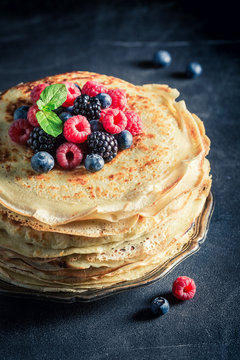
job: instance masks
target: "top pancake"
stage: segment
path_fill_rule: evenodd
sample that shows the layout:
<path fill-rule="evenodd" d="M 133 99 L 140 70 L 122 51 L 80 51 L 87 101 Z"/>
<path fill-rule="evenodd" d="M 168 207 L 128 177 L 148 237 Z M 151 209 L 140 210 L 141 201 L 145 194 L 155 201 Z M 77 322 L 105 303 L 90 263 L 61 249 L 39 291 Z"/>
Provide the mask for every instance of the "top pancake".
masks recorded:
<path fill-rule="evenodd" d="M 178 102 L 174 101 L 179 94 L 176 89 L 171 89 L 165 85 L 152 85 L 135 86 L 122 80 L 104 75 L 86 72 L 74 72 L 49 77 L 33 82 L 18 85 L 4 92 L 0 98 L 0 156 L 1 160 L 0 175 L 0 203 L 5 207 L 16 213 L 35 219 L 49 225 L 57 225 L 89 219 L 98 219 L 116 222 L 140 213 L 146 216 L 152 216 L 152 210 L 157 201 L 167 196 L 183 179 L 187 191 L 188 180 L 191 184 L 191 168 L 197 170 L 191 163 L 197 164 L 197 168 L 202 169 L 204 159 L 209 149 L 209 140 L 205 134 L 204 128 L 200 120 L 188 111 L 183 101 Z M 111 162 L 106 164 L 102 170 L 96 173 L 88 173 L 83 165 L 72 171 L 62 170 L 56 166 L 50 173 L 38 175 L 32 170 L 30 160 L 32 156 L 32 150 L 25 146 L 18 145 L 12 142 L 8 135 L 8 130 L 13 118 L 13 111 L 19 106 L 30 103 L 30 92 L 33 87 L 42 82 L 59 83 L 66 80 L 78 83 L 81 87 L 88 80 L 98 81 L 111 88 L 121 88 L 127 90 L 128 108 L 137 111 L 141 116 L 144 126 L 144 133 L 134 137 L 132 148 L 120 152 Z"/>

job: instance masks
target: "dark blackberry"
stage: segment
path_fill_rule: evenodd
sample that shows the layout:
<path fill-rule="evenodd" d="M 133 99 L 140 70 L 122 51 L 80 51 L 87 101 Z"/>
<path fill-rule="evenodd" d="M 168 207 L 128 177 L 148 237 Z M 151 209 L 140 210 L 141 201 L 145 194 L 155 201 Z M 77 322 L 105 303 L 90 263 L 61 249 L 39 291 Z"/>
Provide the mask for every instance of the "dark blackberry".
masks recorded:
<path fill-rule="evenodd" d="M 107 133 L 105 132 L 97 131 L 88 135 L 87 142 L 90 154 L 97 154 L 103 157 L 103 158 L 105 162 L 106 163 L 112 160 L 117 154 L 118 150 L 118 146 L 117 141 L 114 137 L 114 136 Z"/>
<path fill-rule="evenodd" d="M 95 97 L 91 97 L 87 95 L 80 95 L 75 99 L 72 113 L 75 115 L 80 115 L 84 116 L 89 120 L 87 121 L 93 120 L 97 120 L 100 118 L 101 114 L 101 104 L 99 99 Z"/>
<path fill-rule="evenodd" d="M 58 147 L 65 141 L 63 136 L 62 134 L 57 137 L 54 137 L 48 134 L 40 127 L 35 127 L 32 132 L 31 131 L 30 137 L 27 143 L 31 148 L 36 153 L 40 151 L 45 151 L 54 156 Z"/>

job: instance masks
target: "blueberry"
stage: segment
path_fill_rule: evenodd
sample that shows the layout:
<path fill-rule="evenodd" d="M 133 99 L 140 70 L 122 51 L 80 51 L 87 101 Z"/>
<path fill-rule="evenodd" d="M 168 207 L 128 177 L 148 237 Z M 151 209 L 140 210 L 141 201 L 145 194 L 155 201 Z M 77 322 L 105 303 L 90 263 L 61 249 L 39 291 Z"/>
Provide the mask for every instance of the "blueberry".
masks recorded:
<path fill-rule="evenodd" d="M 73 107 L 75 106 L 71 106 L 64 108 L 64 112 L 67 112 L 72 113 L 73 111 Z"/>
<path fill-rule="evenodd" d="M 66 110 L 65 109 L 65 108 L 61 106 L 57 108 L 58 109 L 53 110 L 59 117 L 60 114 L 61 113 Z"/>
<path fill-rule="evenodd" d="M 54 160 L 53 156 L 49 154 L 50 153 L 43 151 L 39 151 L 41 152 L 37 152 L 31 159 L 31 165 L 34 171 L 38 172 L 39 173 L 46 173 L 50 171 L 54 166 Z"/>
<path fill-rule="evenodd" d="M 93 132 L 98 131 L 102 131 L 100 132 L 104 131 L 104 130 L 103 126 L 101 122 L 97 120 L 91 120 L 90 123 L 91 127 L 91 131 Z"/>
<path fill-rule="evenodd" d="M 153 59 L 154 64 L 157 66 L 165 67 L 170 65 L 172 58 L 171 60 L 171 56 L 169 52 L 165 50 L 159 50 L 154 54 Z"/>
<path fill-rule="evenodd" d="M 169 310 L 169 307 L 170 309 L 169 303 L 165 298 L 161 297 L 156 297 L 151 303 L 151 309 L 153 313 L 153 314 L 158 315 L 162 315 L 166 314 Z"/>
<path fill-rule="evenodd" d="M 85 160 L 84 164 L 86 169 L 91 172 L 95 172 L 100 170 L 102 169 L 104 165 L 104 161 L 102 157 L 103 156 L 101 156 L 97 154 L 88 154 L 85 159 Z"/>
<path fill-rule="evenodd" d="M 103 93 L 101 93 L 95 96 L 99 99 L 99 100 L 101 104 L 101 108 L 104 109 L 110 107 L 112 103 L 112 99 L 109 94 Z"/>
<path fill-rule="evenodd" d="M 14 120 L 23 119 L 27 119 L 27 115 L 29 108 L 29 106 L 22 106 L 18 108 L 17 108 L 14 113 Z"/>
<path fill-rule="evenodd" d="M 133 141 L 133 137 L 131 133 L 127 130 L 123 130 L 122 132 L 116 135 L 115 136 L 116 139 L 118 143 L 118 148 L 121 149 L 126 149 L 130 147 L 132 145 Z"/>
<path fill-rule="evenodd" d="M 73 84 L 76 86 L 81 92 L 81 90 L 80 86 L 76 83 Z"/>
<path fill-rule="evenodd" d="M 71 116 L 72 118 L 72 114 L 68 112 L 62 112 L 59 116 L 59 117 L 62 121 L 64 124 Z"/>
<path fill-rule="evenodd" d="M 202 73 L 202 66 L 197 62 L 190 62 L 187 67 L 186 70 L 186 74 L 188 78 L 195 78 L 199 77 Z"/>

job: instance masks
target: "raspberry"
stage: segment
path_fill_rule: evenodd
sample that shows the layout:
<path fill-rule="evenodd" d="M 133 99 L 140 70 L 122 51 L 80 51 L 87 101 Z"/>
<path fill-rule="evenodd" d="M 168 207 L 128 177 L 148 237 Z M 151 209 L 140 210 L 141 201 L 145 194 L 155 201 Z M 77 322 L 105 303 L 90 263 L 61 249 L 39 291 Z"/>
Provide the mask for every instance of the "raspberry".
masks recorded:
<path fill-rule="evenodd" d="M 33 128 L 26 119 L 19 119 L 14 121 L 9 129 L 8 134 L 12 141 L 17 143 L 18 144 L 25 145 L 27 142 L 33 129 Z"/>
<path fill-rule="evenodd" d="M 73 169 L 78 166 L 82 162 L 83 156 L 82 152 L 78 147 L 76 144 L 66 142 L 62 144 L 61 144 L 57 150 L 56 155 L 57 161 L 60 166 L 65 169 Z"/>
<path fill-rule="evenodd" d="M 91 133 L 91 128 L 90 124 L 85 117 L 81 115 L 77 115 L 70 118 L 64 123 L 64 128 L 63 133 L 66 140 L 70 142 L 77 143 L 82 143 L 87 140 L 87 136 Z"/>
<path fill-rule="evenodd" d="M 143 125 L 142 121 L 140 117 L 136 112 L 129 110 L 124 113 L 127 118 L 127 121 L 126 130 L 128 130 L 133 136 L 138 134 L 142 132 L 143 130 Z"/>
<path fill-rule="evenodd" d="M 101 116 L 99 120 L 101 123 L 103 119 L 108 111 L 112 109 L 110 108 L 106 108 L 108 109 L 102 109 L 101 112 Z"/>
<path fill-rule="evenodd" d="M 112 108 L 116 108 L 121 110 L 125 110 L 125 109 L 127 105 L 126 91 L 122 89 L 112 89 L 108 91 L 108 96 L 109 94 L 112 99 L 111 109 Z"/>
<path fill-rule="evenodd" d="M 27 118 L 30 124 L 35 127 L 40 125 L 39 124 L 38 121 L 36 117 L 36 114 L 39 110 L 37 105 L 34 105 L 30 107 L 27 114 Z"/>
<path fill-rule="evenodd" d="M 82 94 L 84 94 L 88 95 L 92 97 L 95 97 L 97 94 L 102 93 L 107 93 L 108 91 L 108 89 L 102 84 L 98 82 L 94 81 L 87 81 L 82 88 Z"/>
<path fill-rule="evenodd" d="M 109 109 L 105 115 L 102 121 L 103 126 L 105 130 L 111 134 L 117 134 L 124 130 L 126 127 L 127 123 L 127 119 L 123 112 L 121 110 L 117 109 Z"/>
<path fill-rule="evenodd" d="M 180 300 L 188 300 L 193 298 L 196 292 L 196 286 L 194 280 L 186 276 L 180 276 L 174 281 L 172 289 L 172 292 L 175 297 Z"/>
<path fill-rule="evenodd" d="M 39 100 L 41 92 L 48 86 L 50 85 L 46 83 L 41 83 L 43 84 L 39 84 L 33 88 L 30 94 L 31 99 L 34 104 Z"/>
<path fill-rule="evenodd" d="M 76 98 L 81 95 L 81 94 L 80 90 L 78 89 L 74 83 L 65 81 L 65 82 L 62 83 L 65 84 L 67 88 L 67 96 L 66 101 L 61 105 L 64 107 L 68 107 L 73 105 Z"/>

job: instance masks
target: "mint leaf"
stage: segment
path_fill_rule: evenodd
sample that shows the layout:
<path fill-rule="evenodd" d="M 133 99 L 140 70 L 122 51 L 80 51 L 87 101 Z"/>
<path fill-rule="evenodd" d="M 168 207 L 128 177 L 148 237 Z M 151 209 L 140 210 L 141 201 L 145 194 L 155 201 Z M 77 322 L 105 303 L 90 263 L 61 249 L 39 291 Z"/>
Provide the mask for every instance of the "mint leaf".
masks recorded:
<path fill-rule="evenodd" d="M 45 105 L 43 101 L 39 99 L 36 103 L 37 104 L 39 109 L 42 110 L 44 106 Z"/>
<path fill-rule="evenodd" d="M 62 133 L 63 129 L 63 124 L 61 120 L 54 112 L 50 111 L 38 111 L 36 114 L 37 119 L 41 128 L 47 133 L 53 136 L 54 137 L 56 137 Z"/>
<path fill-rule="evenodd" d="M 51 104 L 44 105 L 42 109 L 41 110 L 49 112 L 50 111 L 55 109 L 55 106 L 54 105 L 50 103 Z"/>
<path fill-rule="evenodd" d="M 40 95 L 40 99 L 37 101 L 37 105 L 40 106 L 42 111 L 43 107 L 48 106 L 49 109 L 53 110 L 57 108 L 62 105 L 65 101 L 67 97 L 67 89 L 65 85 L 66 84 L 54 84 L 49 86 L 48 86 L 44 89 Z"/>

